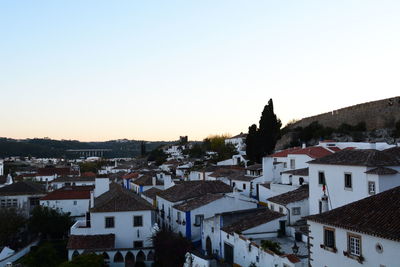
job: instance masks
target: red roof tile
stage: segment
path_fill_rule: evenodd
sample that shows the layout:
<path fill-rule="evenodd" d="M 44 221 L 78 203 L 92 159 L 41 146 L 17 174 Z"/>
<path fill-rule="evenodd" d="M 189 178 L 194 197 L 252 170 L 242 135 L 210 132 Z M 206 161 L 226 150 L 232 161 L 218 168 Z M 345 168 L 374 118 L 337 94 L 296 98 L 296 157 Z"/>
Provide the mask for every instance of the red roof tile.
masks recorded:
<path fill-rule="evenodd" d="M 301 149 L 300 147 L 293 147 L 295 148 L 291 148 L 280 151 L 275 153 L 269 156 L 272 157 L 287 157 L 288 154 Z"/>
<path fill-rule="evenodd" d="M 287 153 L 290 154 L 302 154 L 310 156 L 310 157 L 315 159 L 330 155 L 334 153 L 330 151 L 323 147 L 315 146 L 313 147 L 308 147 L 304 148 L 294 151 Z"/>
<path fill-rule="evenodd" d="M 91 186 L 75 186 L 71 187 L 64 187 L 60 189 L 54 191 L 46 195 L 45 197 L 41 198 L 41 200 L 56 200 L 77 199 L 90 199 L 90 192 L 95 187 Z"/>
<path fill-rule="evenodd" d="M 133 172 L 135 173 L 129 173 L 122 176 L 122 179 L 135 179 L 139 177 L 139 173 Z"/>

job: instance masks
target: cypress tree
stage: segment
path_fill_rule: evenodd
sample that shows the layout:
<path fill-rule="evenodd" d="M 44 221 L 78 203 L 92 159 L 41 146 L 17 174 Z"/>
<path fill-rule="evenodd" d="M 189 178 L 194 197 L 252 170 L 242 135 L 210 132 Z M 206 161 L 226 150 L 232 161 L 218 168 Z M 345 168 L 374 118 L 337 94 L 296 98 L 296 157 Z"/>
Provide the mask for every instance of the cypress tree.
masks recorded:
<path fill-rule="evenodd" d="M 272 98 L 264 108 L 259 121 L 259 128 L 254 124 L 249 127 L 249 131 L 246 140 L 246 151 L 248 158 L 252 161 L 261 163 L 262 157 L 272 153 L 275 147 L 276 143 L 280 137 L 280 129 L 282 125 L 280 120 L 279 120 L 274 112 L 273 103 Z"/>

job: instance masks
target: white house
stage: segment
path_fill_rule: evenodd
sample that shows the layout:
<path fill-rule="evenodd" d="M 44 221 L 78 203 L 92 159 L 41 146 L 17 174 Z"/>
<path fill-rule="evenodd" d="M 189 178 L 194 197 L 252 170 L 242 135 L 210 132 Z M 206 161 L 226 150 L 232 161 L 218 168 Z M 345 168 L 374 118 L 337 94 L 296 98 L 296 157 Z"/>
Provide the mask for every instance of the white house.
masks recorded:
<path fill-rule="evenodd" d="M 132 181 L 131 182 L 131 189 L 138 194 L 139 194 L 153 187 L 155 187 L 159 189 L 163 189 L 164 187 L 164 182 L 160 181 L 154 173 L 149 173 L 143 175 L 136 179 Z"/>
<path fill-rule="evenodd" d="M 140 197 L 134 193 L 121 187 L 119 184 L 112 183 L 108 189 L 108 179 L 96 180 L 97 184 L 94 193 L 94 202 L 85 220 L 77 221 L 71 228 L 71 235 L 67 245 L 69 261 L 75 256 L 81 254 L 85 251 L 91 251 L 104 256 L 107 263 L 111 266 L 122 266 L 132 264 L 139 261 L 144 262 L 149 266 L 154 257 L 153 247 L 151 238 L 154 221 L 153 207 Z"/>
<path fill-rule="evenodd" d="M 68 186 L 56 190 L 51 192 L 45 196 L 40 199 L 40 205 L 58 210 L 61 212 L 67 213 L 69 212 L 71 216 L 76 218 L 76 219 L 80 217 L 84 218 L 89 210 L 90 200 L 90 196 L 92 189 L 93 191 L 94 186 Z"/>
<path fill-rule="evenodd" d="M 69 167 L 65 167 L 59 168 L 50 167 L 48 168 L 39 168 L 35 177 L 34 178 L 35 181 L 44 182 L 48 182 L 52 181 L 57 178 L 60 177 L 66 176 L 67 177 L 79 176 L 79 171 L 73 170 L 73 169 Z"/>
<path fill-rule="evenodd" d="M 247 134 L 243 133 L 238 134 L 238 135 L 225 139 L 225 144 L 230 144 L 234 145 L 236 149 L 239 154 L 246 154 L 246 140 Z"/>
<path fill-rule="evenodd" d="M 25 216 L 29 216 L 34 207 L 39 206 L 39 199 L 46 195 L 44 188 L 39 184 L 33 182 L 27 181 L 21 181 L 0 188 L 0 207 L 3 208 L 10 208 L 8 207 L 16 208 L 21 210 Z"/>
<path fill-rule="evenodd" d="M 266 201 L 269 208 L 273 211 L 277 211 L 281 213 L 286 215 L 287 219 L 287 224 L 292 225 L 298 221 L 303 217 L 309 215 L 309 204 L 308 206 L 309 189 L 308 185 L 301 185 L 298 189 L 282 194 L 269 198 Z"/>
<path fill-rule="evenodd" d="M 377 266 L 382 267 L 399 266 L 398 256 L 400 249 L 400 211 L 400 187 L 397 187 L 363 199 L 320 214 L 307 217 L 307 221 L 309 225 L 310 247 L 310 260 L 312 266 Z"/>
<path fill-rule="evenodd" d="M 57 178 L 50 182 L 50 188 L 54 190 L 59 189 L 66 186 L 94 186 L 95 182 L 95 178 L 93 177 L 59 177 L 61 178 Z"/>
<path fill-rule="evenodd" d="M 260 244 L 262 240 L 275 239 L 281 226 L 280 220 L 286 216 L 270 210 L 266 208 L 259 209 L 254 209 L 230 212 L 215 215 L 215 216 L 204 221 L 202 235 L 202 248 L 207 255 L 213 255 L 218 258 L 229 264 L 235 264 L 239 266 L 249 266 L 253 263 L 257 266 L 303 266 L 302 262 L 296 256 L 286 253 L 279 255 L 267 249 L 263 249 Z M 306 250 L 303 248 L 302 253 Z"/>
<path fill-rule="evenodd" d="M 171 226 L 174 231 L 179 233 L 196 243 L 199 243 L 201 239 L 201 226 L 204 219 L 212 217 L 216 213 L 253 208 L 257 207 L 256 201 L 241 195 L 237 192 L 232 193 L 220 193 L 208 194 L 187 200 L 172 207 L 171 218 Z"/>
<path fill-rule="evenodd" d="M 361 150 L 356 149 L 352 150 L 344 150 L 328 156 L 314 160 L 309 163 L 309 186 L 310 194 L 309 198 L 310 214 L 315 214 L 342 206 L 400 185 L 400 148 L 391 148 L 383 151 L 367 149 Z"/>
<path fill-rule="evenodd" d="M 177 223 L 172 221 L 173 215 L 173 206 L 180 204 L 191 199 L 197 198 L 207 194 L 226 193 L 232 192 L 232 188 L 224 183 L 220 181 L 186 181 L 175 185 L 159 193 L 156 197 L 158 216 L 158 220 L 159 224 L 169 228 L 172 230 L 172 227 Z M 192 229 L 193 225 L 190 222 L 186 223 L 185 234 L 186 237 L 191 240 L 192 233 Z"/>

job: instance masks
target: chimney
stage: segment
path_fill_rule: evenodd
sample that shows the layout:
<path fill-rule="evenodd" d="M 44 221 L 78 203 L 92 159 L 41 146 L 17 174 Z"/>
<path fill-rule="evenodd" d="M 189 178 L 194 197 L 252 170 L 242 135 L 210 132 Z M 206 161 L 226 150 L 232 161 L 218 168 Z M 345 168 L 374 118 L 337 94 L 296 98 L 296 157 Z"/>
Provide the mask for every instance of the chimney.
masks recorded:
<path fill-rule="evenodd" d="M 156 176 L 153 176 L 152 179 L 152 185 L 155 186 L 156 186 Z"/>
<path fill-rule="evenodd" d="M 304 141 L 302 144 L 302 148 L 306 148 L 306 143 Z"/>
<path fill-rule="evenodd" d="M 95 178 L 95 182 L 94 197 L 96 198 L 102 194 L 108 191 L 109 191 L 109 178 Z"/>
<path fill-rule="evenodd" d="M 94 206 L 94 191 L 90 191 L 90 208 L 93 208 Z"/>
<path fill-rule="evenodd" d="M 322 207 L 321 209 L 321 213 L 328 211 L 329 211 L 328 201 L 328 197 L 325 193 L 321 198 Z"/>

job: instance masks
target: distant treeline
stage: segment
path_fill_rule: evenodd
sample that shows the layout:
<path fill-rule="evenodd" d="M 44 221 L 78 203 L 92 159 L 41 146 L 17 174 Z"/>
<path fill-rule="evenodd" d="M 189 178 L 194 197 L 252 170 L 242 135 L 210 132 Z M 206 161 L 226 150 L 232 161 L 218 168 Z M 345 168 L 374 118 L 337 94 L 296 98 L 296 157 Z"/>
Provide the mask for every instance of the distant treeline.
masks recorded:
<path fill-rule="evenodd" d="M 119 141 L 91 142 L 82 142 L 74 140 L 63 140 L 41 139 L 32 139 L 18 140 L 6 138 L 0 138 L 0 158 L 13 156 L 34 157 L 45 157 L 43 158 L 57 157 L 74 158 L 78 156 L 66 151 L 70 149 L 110 149 L 112 150 L 104 153 L 104 158 L 121 157 L 132 157 L 140 155 L 142 147 L 142 141 L 133 141 L 129 140 Z M 146 151 L 150 151 L 161 145 L 173 143 L 171 142 L 145 142 L 145 147 Z"/>

